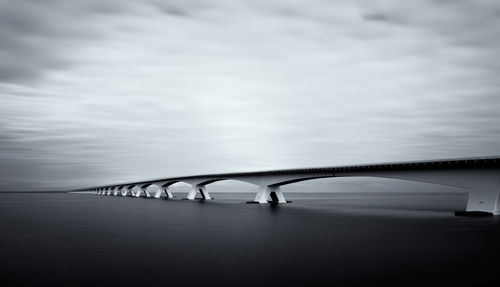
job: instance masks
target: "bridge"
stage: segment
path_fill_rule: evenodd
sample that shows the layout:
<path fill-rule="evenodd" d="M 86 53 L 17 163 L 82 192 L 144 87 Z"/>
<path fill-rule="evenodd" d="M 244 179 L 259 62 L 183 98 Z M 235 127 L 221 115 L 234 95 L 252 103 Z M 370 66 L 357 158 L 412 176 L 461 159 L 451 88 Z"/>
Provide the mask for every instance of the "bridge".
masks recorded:
<path fill-rule="evenodd" d="M 174 183 L 183 182 L 189 184 L 192 188 L 187 196 L 186 200 L 195 200 L 197 195 L 201 194 L 201 199 L 208 200 L 212 199 L 207 189 L 208 184 L 224 180 L 235 180 L 249 183 L 260 187 L 254 199 L 248 203 L 271 203 L 278 204 L 287 203 L 280 186 L 308 180 L 335 177 L 374 177 L 396 179 L 453 186 L 463 188 L 468 191 L 468 199 L 466 211 L 455 213 L 459 215 L 487 215 L 500 214 L 499 194 L 500 190 L 500 157 L 480 157 L 475 158 L 450 159 L 369 164 L 311 168 L 290 169 L 268 171 L 212 174 L 167 178 L 99 186 L 78 190 L 91 194 L 161 198 L 163 193 L 165 198 L 169 199 L 174 197 L 170 188 Z M 153 197 L 147 189 L 153 186 L 157 187 Z"/>

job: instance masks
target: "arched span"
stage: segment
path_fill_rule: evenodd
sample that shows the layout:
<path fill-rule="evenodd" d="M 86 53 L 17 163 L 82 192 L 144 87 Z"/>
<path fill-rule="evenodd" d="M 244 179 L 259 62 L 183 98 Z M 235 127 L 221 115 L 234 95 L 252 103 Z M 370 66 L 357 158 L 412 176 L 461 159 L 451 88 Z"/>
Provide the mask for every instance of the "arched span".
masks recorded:
<path fill-rule="evenodd" d="M 263 203 L 272 202 L 279 203 L 283 203 L 287 202 L 280 188 L 280 186 L 297 182 L 329 177 L 334 177 L 334 174 L 330 173 L 323 173 L 321 174 L 309 174 L 287 175 L 277 175 L 261 177 L 235 177 L 231 176 L 227 177 L 207 178 L 197 180 L 193 179 L 189 182 L 192 186 L 192 190 L 188 195 L 187 199 L 194 199 L 197 194 L 200 193 L 204 199 L 210 199 L 210 195 L 206 189 L 206 185 L 225 180 L 231 180 L 248 183 L 259 186 L 260 188 L 252 202 Z"/>
<path fill-rule="evenodd" d="M 156 186 L 157 188 L 155 192 L 154 193 L 154 197 L 157 198 L 161 198 L 161 194 L 164 193 L 166 198 L 174 198 L 172 192 L 169 187 L 177 183 L 182 182 L 189 184 L 191 184 L 189 182 L 181 180 L 173 180 L 169 181 L 153 182 L 144 183 L 137 185 L 132 185 L 132 189 L 136 187 L 138 187 L 138 191 L 134 195 L 131 191 L 132 195 L 133 195 L 137 197 L 141 197 L 143 193 L 147 197 L 152 197 L 150 191 L 151 193 L 151 189 L 148 189 L 152 186 Z"/>
<path fill-rule="evenodd" d="M 290 184 L 299 182 L 311 180 L 325 178 L 329 178 L 336 177 L 333 175 L 329 175 L 331 176 L 317 176 L 301 178 L 292 179 L 284 181 L 271 185 L 272 186 L 281 186 Z"/>
<path fill-rule="evenodd" d="M 174 181 L 170 181 L 165 183 L 161 183 L 155 184 L 159 186 L 161 187 L 159 188 L 167 188 L 175 184 L 182 182 L 183 181 L 175 180 Z"/>
<path fill-rule="evenodd" d="M 298 182 L 316 179 L 332 177 L 336 176 L 332 173 L 310 173 L 308 174 L 295 174 L 264 176 L 231 176 L 225 177 L 209 178 L 199 179 L 196 184 L 202 186 L 221 181 L 226 180 L 231 180 L 243 182 L 255 185 L 262 187 L 269 186 L 277 187 Z"/>
<path fill-rule="evenodd" d="M 214 179 L 204 180 L 199 183 L 197 183 L 197 185 L 204 186 L 214 183 L 222 181 L 225 181 L 230 180 L 235 181 L 242 182 L 254 185 L 259 185 L 254 182 L 240 178 L 216 178 Z"/>
<path fill-rule="evenodd" d="M 371 177 L 388 178 L 452 186 L 464 188 L 468 190 L 468 198 L 466 211 L 481 212 L 485 212 L 493 214 L 500 214 L 500 174 L 499 170 L 489 169 L 474 170 L 470 169 L 464 169 L 460 170 L 421 170 L 417 171 L 405 170 L 397 170 L 382 172 L 349 172 L 337 173 L 336 176 L 341 177 Z"/>
<path fill-rule="evenodd" d="M 173 180 L 175 181 L 161 182 L 157 182 L 153 184 L 159 187 L 158 188 L 154 196 L 156 198 L 161 198 L 161 194 L 163 193 L 164 194 L 166 199 L 170 199 L 174 198 L 174 196 L 171 190 L 170 186 L 171 186 L 179 182 L 180 181 Z"/>

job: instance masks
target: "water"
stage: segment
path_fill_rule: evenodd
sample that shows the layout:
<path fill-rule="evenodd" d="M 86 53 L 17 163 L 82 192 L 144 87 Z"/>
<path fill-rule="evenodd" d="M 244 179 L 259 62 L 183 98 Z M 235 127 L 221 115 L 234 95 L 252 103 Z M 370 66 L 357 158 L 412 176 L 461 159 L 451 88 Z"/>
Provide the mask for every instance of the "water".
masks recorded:
<path fill-rule="evenodd" d="M 244 204 L 254 196 L 250 194 L 214 194 L 216 200 L 211 202 L 168 200 L 74 194 L 0 194 L 0 278 L 11 286 L 23 285 L 82 286 L 185 285 L 225 286 L 288 285 L 332 285 L 346 286 L 363 284 L 367 286 L 382 285 L 415 286 L 439 282 L 451 285 L 484 284 L 498 283 L 500 262 L 500 221 L 498 217 L 479 218 L 455 217 L 452 211 L 465 209 L 466 194 L 285 194 L 293 203 L 281 206 Z"/>

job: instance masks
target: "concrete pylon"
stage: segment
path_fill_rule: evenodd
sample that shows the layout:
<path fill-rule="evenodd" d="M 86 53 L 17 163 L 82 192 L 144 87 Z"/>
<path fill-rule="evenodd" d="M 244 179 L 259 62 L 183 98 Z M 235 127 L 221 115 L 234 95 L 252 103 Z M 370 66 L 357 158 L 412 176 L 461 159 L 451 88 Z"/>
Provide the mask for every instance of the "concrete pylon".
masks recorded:
<path fill-rule="evenodd" d="M 210 200 L 212 199 L 209 194 L 204 185 L 193 185 L 191 191 L 188 193 L 187 200 L 194 200 L 198 192 L 199 192 L 204 200 Z"/>
<path fill-rule="evenodd" d="M 174 198 L 174 197 L 169 187 L 169 185 L 161 185 L 157 190 L 154 197 L 157 198 L 161 198 L 161 193 L 163 192 L 165 194 L 165 198 L 168 199 Z"/>
<path fill-rule="evenodd" d="M 146 194 L 145 195 L 145 197 L 150 198 L 151 196 L 149 192 L 148 193 L 147 189 L 150 185 L 149 183 L 148 185 L 144 185 L 139 187 L 138 191 L 135 196 L 137 197 L 141 197 L 142 193 Z"/>
<path fill-rule="evenodd" d="M 279 186 L 261 186 L 258 192 L 257 193 L 253 203 L 287 203 L 287 202 Z"/>
<path fill-rule="evenodd" d="M 131 196 L 135 196 L 134 192 L 133 194 L 133 189 L 135 186 L 133 185 L 131 185 L 127 187 L 127 190 L 130 195 Z M 127 193 L 126 194 L 127 196 Z"/>

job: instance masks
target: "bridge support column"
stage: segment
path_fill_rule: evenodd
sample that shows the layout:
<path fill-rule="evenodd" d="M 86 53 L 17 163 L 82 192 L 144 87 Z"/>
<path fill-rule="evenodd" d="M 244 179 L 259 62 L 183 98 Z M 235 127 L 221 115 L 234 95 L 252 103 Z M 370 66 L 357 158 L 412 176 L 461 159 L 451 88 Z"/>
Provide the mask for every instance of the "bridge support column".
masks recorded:
<path fill-rule="evenodd" d="M 194 200 L 197 193 L 197 191 L 196 186 L 193 186 L 191 190 L 188 194 L 186 198 L 188 200 Z"/>
<path fill-rule="evenodd" d="M 286 201 L 286 200 L 279 186 L 261 186 L 261 187 L 257 193 L 255 198 L 254 201 L 247 202 L 250 203 L 287 203 L 291 201 Z"/>
<path fill-rule="evenodd" d="M 134 197 L 135 197 L 135 193 L 133 192 L 133 188 L 135 187 L 132 187 L 128 188 L 129 195 L 127 196 Z"/>
<path fill-rule="evenodd" d="M 167 197 L 167 198 L 171 199 L 169 198 L 174 198 L 174 197 L 171 191 L 167 186 L 165 189 L 164 187 L 164 191 Z"/>
<path fill-rule="evenodd" d="M 129 196 L 130 193 L 130 196 L 133 196 L 133 194 L 131 190 L 132 188 L 129 186 L 124 188 L 124 193 L 122 195 L 126 197 Z"/>
<path fill-rule="evenodd" d="M 206 200 L 210 200 L 212 199 L 209 194 L 208 191 L 207 191 L 205 186 L 201 186 L 203 187 L 198 188 L 199 191 L 202 196 L 203 199 Z"/>
<path fill-rule="evenodd" d="M 162 189 L 160 186 L 156 192 L 154 196 L 156 198 L 161 198 L 161 195 Z"/>
<path fill-rule="evenodd" d="M 465 212 L 456 212 L 455 215 L 496 215 L 500 214 L 500 187 L 491 184 L 486 184 L 482 186 L 474 186 L 469 189 L 468 200 L 466 210 Z M 497 189 L 493 188 L 497 187 Z"/>
<path fill-rule="evenodd" d="M 194 185 L 193 186 L 186 199 L 189 200 L 194 200 L 198 192 L 200 192 L 201 195 L 203 200 L 210 200 L 212 199 L 209 194 L 207 190 L 206 192 L 206 186 Z"/>
<path fill-rule="evenodd" d="M 144 193 L 145 195 L 145 197 L 150 198 L 151 196 L 149 192 L 148 193 L 147 188 L 141 187 L 139 187 L 138 191 L 135 196 L 137 197 L 141 197 L 141 194 Z"/>
<path fill-rule="evenodd" d="M 157 192 L 156 192 L 154 197 L 157 198 L 161 198 L 161 196 L 162 190 L 165 194 L 167 199 L 173 198 L 174 197 L 172 193 L 168 187 L 168 186 L 166 187 L 162 187 L 158 188 Z"/>

